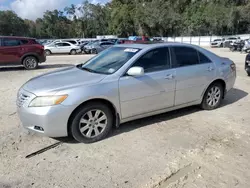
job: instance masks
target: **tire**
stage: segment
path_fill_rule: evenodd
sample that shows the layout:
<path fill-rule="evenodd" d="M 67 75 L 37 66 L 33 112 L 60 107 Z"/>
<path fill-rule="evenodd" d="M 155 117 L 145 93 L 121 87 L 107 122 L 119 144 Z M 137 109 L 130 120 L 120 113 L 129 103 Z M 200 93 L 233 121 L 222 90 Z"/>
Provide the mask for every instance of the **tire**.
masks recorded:
<path fill-rule="evenodd" d="M 45 50 L 45 53 L 47 56 L 52 54 L 50 50 Z"/>
<path fill-rule="evenodd" d="M 110 132 L 113 124 L 114 118 L 110 109 L 105 105 L 101 103 L 94 103 L 96 102 L 87 104 L 77 111 L 74 116 L 72 122 L 70 126 L 70 130 L 72 135 L 76 141 L 83 143 L 91 143 L 99 141 L 105 138 Z M 98 130 L 100 134 L 96 134 L 96 130 Z M 97 111 L 99 111 L 99 116 L 97 115 Z M 91 112 L 91 116 L 90 118 L 90 114 Z M 98 126 L 102 125 L 102 127 Z"/>
<path fill-rule="evenodd" d="M 37 69 L 38 65 L 39 61 L 38 63 L 37 57 L 36 59 L 34 56 L 29 56 L 25 58 L 24 59 L 22 63 L 25 68 L 25 69 L 30 70 L 32 70 Z"/>
<path fill-rule="evenodd" d="M 201 104 L 201 108 L 205 110 L 213 110 L 219 107 L 222 101 L 223 96 L 224 92 L 223 86 L 219 83 L 214 83 L 210 85 L 206 91 L 203 97 L 202 103 Z M 219 95 L 217 94 L 218 92 L 219 94 Z"/>
<path fill-rule="evenodd" d="M 74 49 L 70 51 L 71 56 L 72 55 L 76 55 L 77 54 L 76 49 L 75 51 Z"/>
<path fill-rule="evenodd" d="M 247 75 L 250 76 L 250 72 L 247 72 Z"/>
<path fill-rule="evenodd" d="M 97 50 L 96 49 L 92 49 L 91 52 L 91 54 L 97 54 Z"/>

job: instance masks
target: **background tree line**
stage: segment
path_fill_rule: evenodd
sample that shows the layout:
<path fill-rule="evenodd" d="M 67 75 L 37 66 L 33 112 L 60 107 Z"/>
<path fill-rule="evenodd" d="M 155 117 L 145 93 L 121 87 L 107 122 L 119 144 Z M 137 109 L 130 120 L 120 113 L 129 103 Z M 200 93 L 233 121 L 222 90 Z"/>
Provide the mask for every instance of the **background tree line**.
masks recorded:
<path fill-rule="evenodd" d="M 0 11 L 0 35 L 10 35 L 29 36 L 39 38 L 61 38 L 84 37 L 96 37 L 96 35 L 102 35 L 113 34 L 122 37 L 126 37 L 130 35 L 164 36 L 211 35 L 221 35 L 250 33 L 250 0 L 113 0 L 105 5 L 97 4 L 92 4 L 85 0 L 80 6 L 72 5 L 62 10 L 46 11 L 42 17 L 34 21 L 20 18 L 13 11 Z"/>

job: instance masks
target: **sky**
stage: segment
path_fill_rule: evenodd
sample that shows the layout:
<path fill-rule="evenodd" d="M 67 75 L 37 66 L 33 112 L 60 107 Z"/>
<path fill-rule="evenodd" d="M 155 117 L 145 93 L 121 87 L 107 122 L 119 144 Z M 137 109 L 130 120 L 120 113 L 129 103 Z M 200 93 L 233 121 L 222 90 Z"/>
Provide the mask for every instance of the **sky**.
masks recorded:
<path fill-rule="evenodd" d="M 79 4 L 84 1 L 82 0 L 0 0 L 0 10 L 11 10 L 15 11 L 17 15 L 24 19 L 27 19 L 34 20 L 40 17 L 42 17 L 43 14 L 46 10 L 63 9 L 67 6 L 68 6 L 72 4 Z M 100 3 L 104 4 L 110 0 L 89 0 L 90 2 L 95 3 Z"/>

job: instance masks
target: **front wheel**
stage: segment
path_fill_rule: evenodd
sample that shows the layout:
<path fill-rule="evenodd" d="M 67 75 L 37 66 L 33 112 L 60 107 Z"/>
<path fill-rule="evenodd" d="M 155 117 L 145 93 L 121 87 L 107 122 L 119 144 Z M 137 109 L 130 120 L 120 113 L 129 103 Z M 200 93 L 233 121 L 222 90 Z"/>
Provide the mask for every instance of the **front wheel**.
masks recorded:
<path fill-rule="evenodd" d="M 25 58 L 22 63 L 24 64 L 22 65 L 26 68 L 24 69 L 31 70 L 36 69 L 38 66 L 38 61 L 35 57 L 31 56 L 29 56 Z"/>
<path fill-rule="evenodd" d="M 91 54 L 97 54 L 97 50 L 96 49 L 92 49 L 91 52 Z"/>
<path fill-rule="evenodd" d="M 103 139 L 104 138 L 108 135 L 112 128 L 113 122 L 113 116 L 111 110 L 105 105 L 101 103 L 91 103 L 87 104 L 76 112 L 76 113 L 71 124 L 71 131 L 73 138 L 79 142 L 86 143 L 91 143 L 96 142 Z"/>
<path fill-rule="evenodd" d="M 223 93 L 223 88 L 221 84 L 219 83 L 215 83 L 211 85 L 210 85 L 204 95 L 203 100 L 201 104 L 202 109 L 207 110 L 211 110 L 215 109 L 219 107 L 222 101 Z"/>

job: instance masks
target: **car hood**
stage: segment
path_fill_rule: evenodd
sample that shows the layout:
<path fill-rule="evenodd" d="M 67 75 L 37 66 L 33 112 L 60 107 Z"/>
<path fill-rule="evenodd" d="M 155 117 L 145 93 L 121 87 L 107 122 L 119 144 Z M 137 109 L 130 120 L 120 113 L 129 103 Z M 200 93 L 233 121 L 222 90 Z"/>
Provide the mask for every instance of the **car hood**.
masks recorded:
<path fill-rule="evenodd" d="M 94 84 L 99 82 L 104 79 L 107 75 L 98 74 L 85 71 L 80 69 L 76 67 L 71 67 L 73 68 L 69 68 L 44 74 L 33 78 L 24 84 L 22 88 L 25 90 L 30 92 L 38 96 L 45 95 L 52 95 L 60 91 L 85 85 Z"/>

